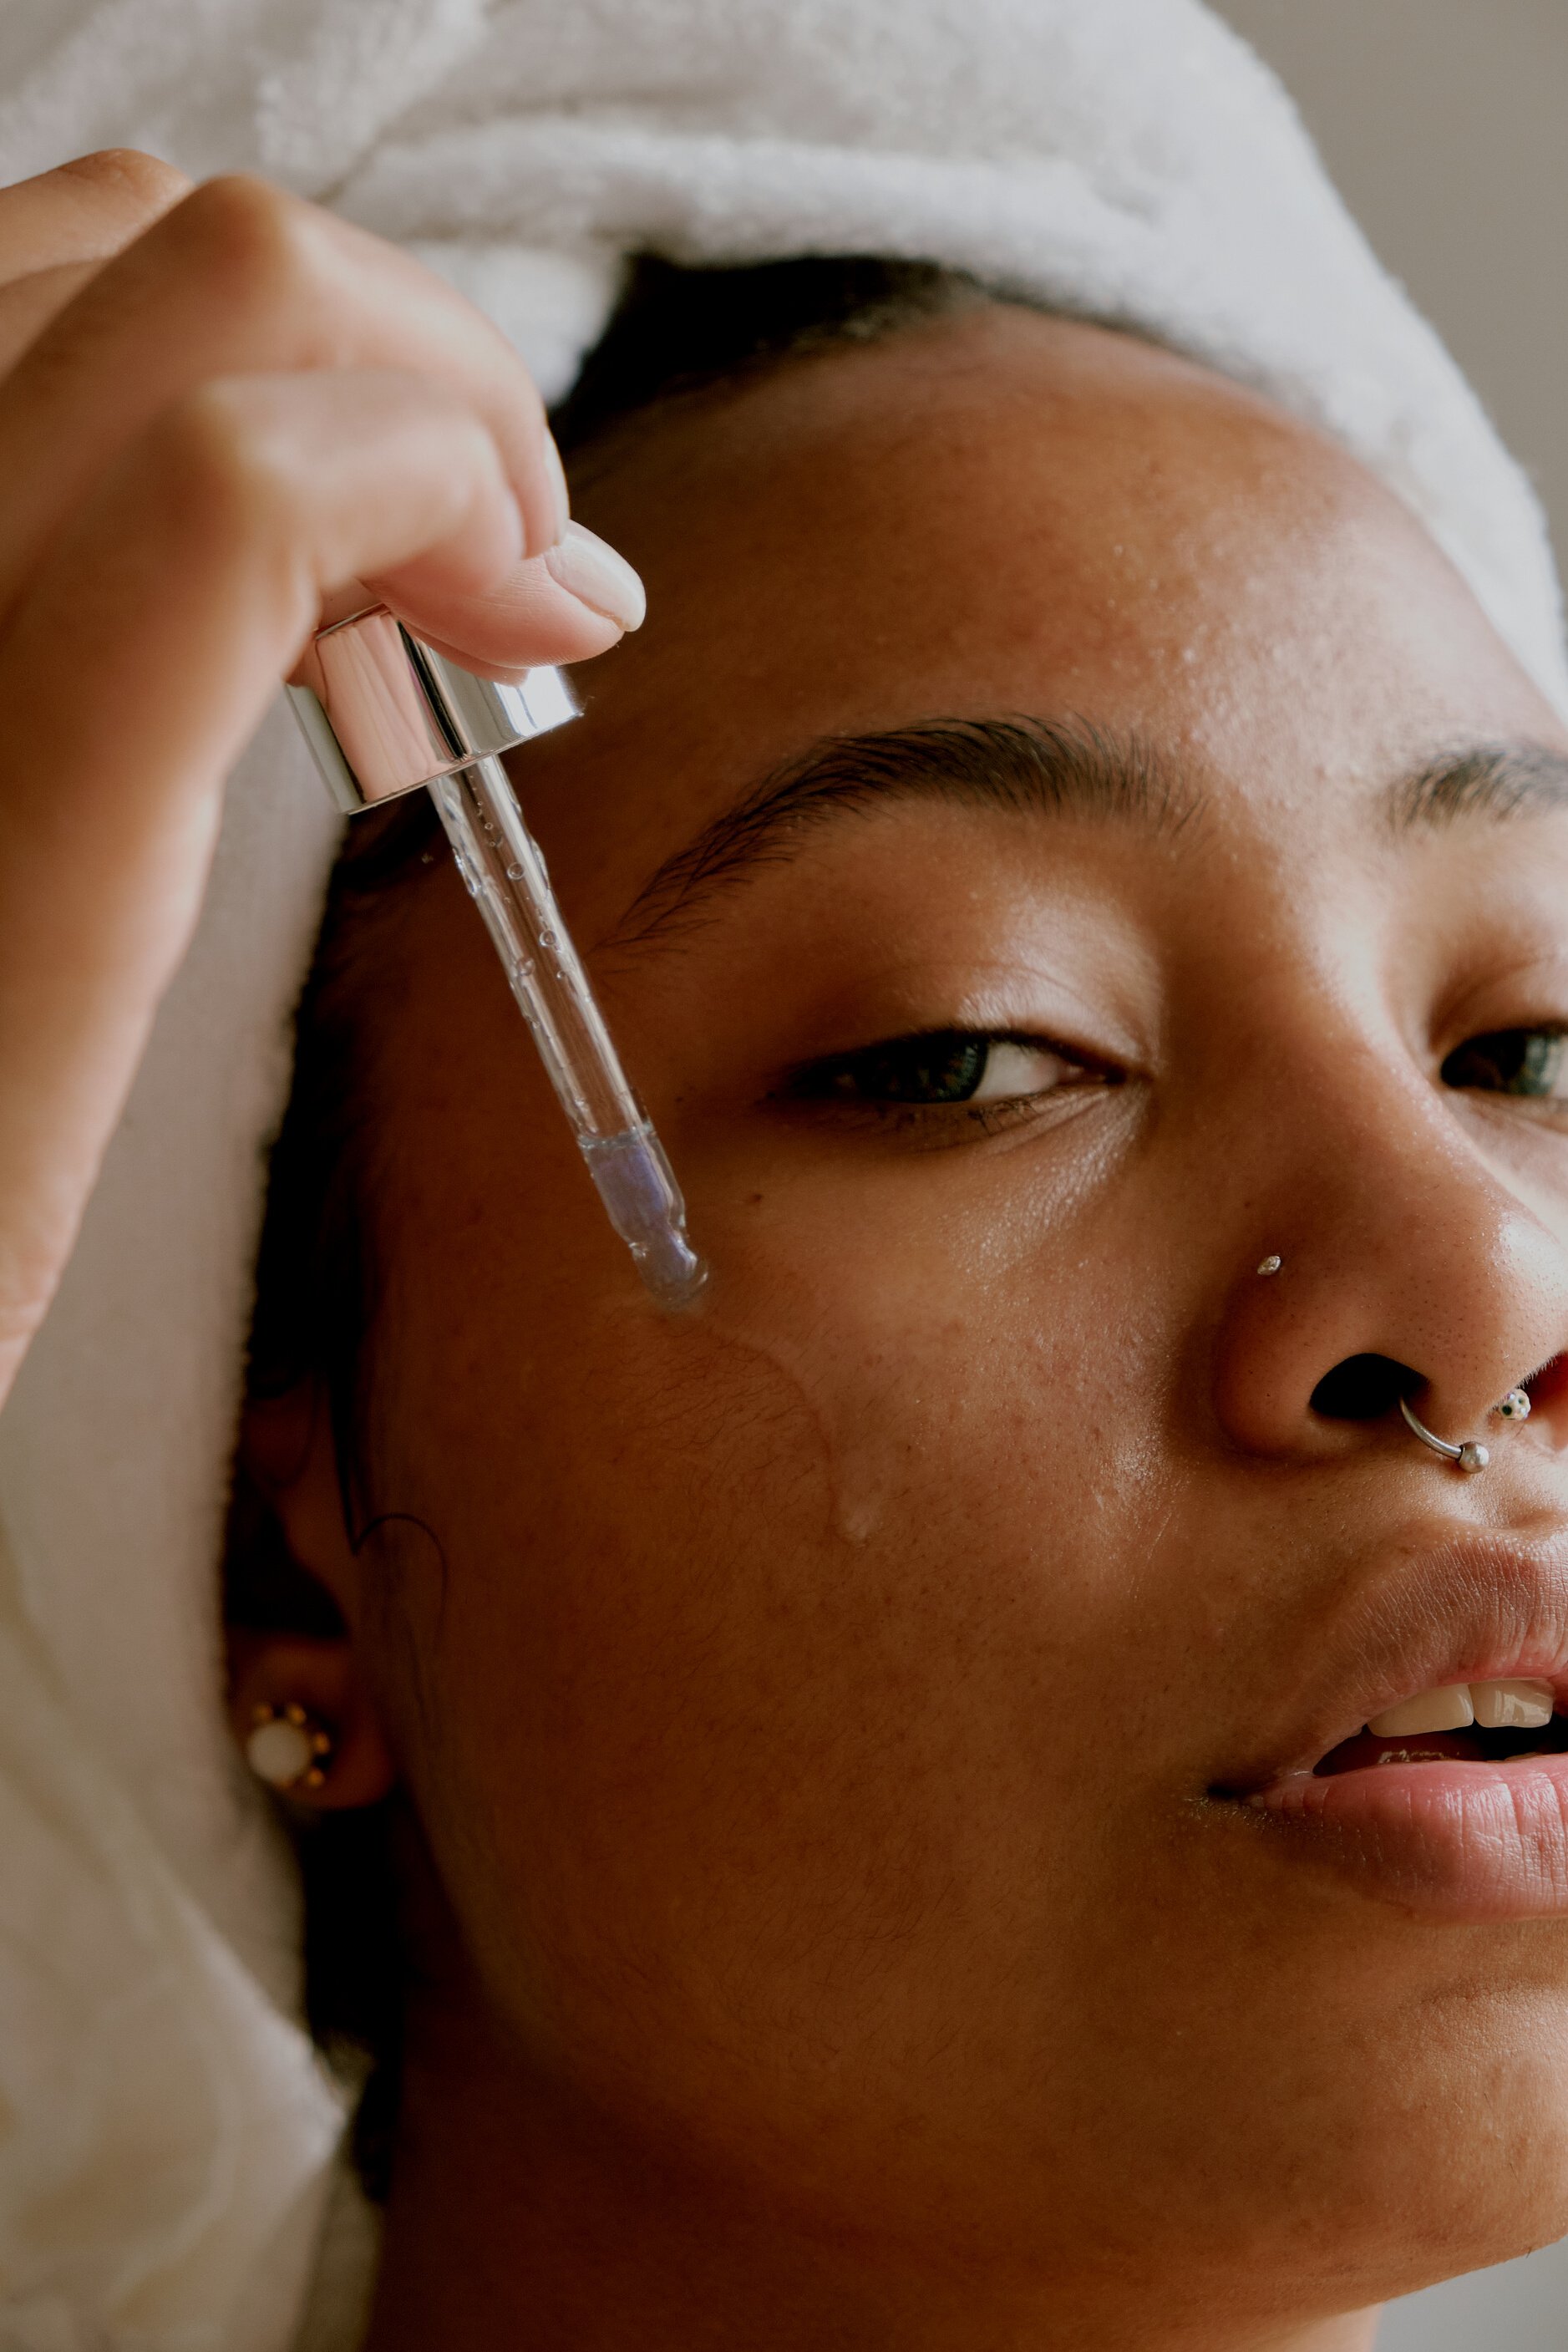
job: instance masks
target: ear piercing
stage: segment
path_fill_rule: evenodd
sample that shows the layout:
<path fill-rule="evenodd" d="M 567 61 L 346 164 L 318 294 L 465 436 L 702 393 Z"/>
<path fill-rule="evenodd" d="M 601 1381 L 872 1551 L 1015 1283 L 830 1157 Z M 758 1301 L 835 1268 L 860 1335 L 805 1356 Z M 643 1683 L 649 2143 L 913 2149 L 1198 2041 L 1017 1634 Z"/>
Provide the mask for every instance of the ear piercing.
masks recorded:
<path fill-rule="evenodd" d="M 280 1792 L 315 1791 L 324 1785 L 330 1765 L 334 1743 L 329 1730 L 298 1703 L 288 1702 L 279 1706 L 259 1702 L 252 1711 L 252 1727 L 244 1745 L 247 1764 L 257 1777 Z"/>
<path fill-rule="evenodd" d="M 1258 1276 L 1266 1277 L 1278 1274 L 1281 1270 L 1283 1259 L 1277 1254 L 1269 1254 L 1259 1265 L 1256 1269 Z"/>
<path fill-rule="evenodd" d="M 1475 1440 L 1454 1444 L 1442 1440 L 1424 1425 L 1412 1410 L 1406 1398 L 1399 1399 L 1400 1412 L 1412 1432 L 1433 1451 L 1453 1463 L 1464 1474 L 1476 1474 L 1487 1468 L 1490 1453 L 1486 1445 Z M 1525 1391 L 1515 1386 L 1492 1410 L 1502 1419 L 1522 1421 L 1529 1417 L 1532 1402 Z"/>

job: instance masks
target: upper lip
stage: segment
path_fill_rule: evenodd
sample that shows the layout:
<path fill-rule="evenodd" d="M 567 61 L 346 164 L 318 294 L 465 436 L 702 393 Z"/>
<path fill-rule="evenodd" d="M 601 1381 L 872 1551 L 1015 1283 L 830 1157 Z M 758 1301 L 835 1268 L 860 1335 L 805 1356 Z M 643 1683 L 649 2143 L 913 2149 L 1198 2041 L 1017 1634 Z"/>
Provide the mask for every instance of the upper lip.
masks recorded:
<path fill-rule="evenodd" d="M 1245 1794 L 1314 1767 L 1328 1751 L 1361 1730 L 1371 1717 L 1422 1690 L 1472 1681 L 1530 1677 L 1552 1683 L 1559 1707 L 1568 1706 L 1568 1525 L 1558 1521 L 1548 1534 L 1530 1538 L 1477 1533 L 1475 1527 L 1415 1529 L 1385 1545 L 1317 1633 L 1301 1676 L 1287 1676 L 1289 1715 L 1213 1785 L 1228 1793 Z"/>

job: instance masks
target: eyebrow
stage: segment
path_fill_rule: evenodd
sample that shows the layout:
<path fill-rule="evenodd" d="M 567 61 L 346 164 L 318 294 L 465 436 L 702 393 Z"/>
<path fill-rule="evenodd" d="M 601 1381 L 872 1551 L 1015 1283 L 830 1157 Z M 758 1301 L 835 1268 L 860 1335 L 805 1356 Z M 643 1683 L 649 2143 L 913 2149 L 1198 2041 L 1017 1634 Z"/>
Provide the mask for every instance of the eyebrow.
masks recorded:
<path fill-rule="evenodd" d="M 930 799 L 961 807 L 1131 824 L 1155 838 L 1173 839 L 1202 812 L 1203 794 L 1153 742 L 1135 733 L 1120 736 L 1078 718 L 1008 717 L 935 719 L 898 730 L 827 737 L 768 775 L 658 868 L 636 896 L 607 944 L 637 946 L 670 937 L 695 920 L 711 899 L 763 866 L 787 865 L 830 820 L 871 812 L 898 799 Z M 1568 809 L 1568 755 L 1531 742 L 1472 745 L 1437 755 L 1384 795 L 1383 816 L 1396 835 L 1434 831 L 1469 821 L 1500 822 Z"/>
<path fill-rule="evenodd" d="M 641 945 L 685 928 L 712 898 L 762 866 L 787 864 L 828 821 L 873 812 L 897 799 L 929 799 L 966 808 L 1056 817 L 1077 816 L 1133 824 L 1156 838 L 1173 838 L 1201 808 L 1201 794 L 1144 737 L 1116 736 L 1080 719 L 1009 717 L 935 719 L 897 730 L 826 738 L 769 774 L 655 871 L 616 927 L 616 945 Z"/>
<path fill-rule="evenodd" d="M 1385 814 L 1396 834 L 1445 829 L 1462 821 L 1506 822 L 1512 818 L 1549 814 L 1568 808 L 1568 756 L 1540 744 L 1519 742 L 1473 746 L 1436 758 L 1411 777 L 1400 781 L 1386 795 Z"/>

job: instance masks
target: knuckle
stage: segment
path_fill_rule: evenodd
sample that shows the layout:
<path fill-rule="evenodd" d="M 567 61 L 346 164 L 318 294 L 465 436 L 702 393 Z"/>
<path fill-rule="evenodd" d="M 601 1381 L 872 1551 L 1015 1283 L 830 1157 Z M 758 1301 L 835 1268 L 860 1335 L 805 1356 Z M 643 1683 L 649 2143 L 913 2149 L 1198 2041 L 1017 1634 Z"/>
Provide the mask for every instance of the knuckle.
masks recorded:
<path fill-rule="evenodd" d="M 241 386 L 214 383 L 195 389 L 169 410 L 153 431 L 149 457 L 168 509 L 185 530 L 212 534 L 221 540 L 252 539 L 285 519 L 292 505 L 293 473 L 280 438 Z"/>
<path fill-rule="evenodd" d="M 319 244 L 309 206 L 266 182 L 249 174 L 230 174 L 201 184 L 179 207 L 170 222 L 190 264 L 217 279 L 227 305 L 255 312 L 294 306 L 320 282 Z"/>

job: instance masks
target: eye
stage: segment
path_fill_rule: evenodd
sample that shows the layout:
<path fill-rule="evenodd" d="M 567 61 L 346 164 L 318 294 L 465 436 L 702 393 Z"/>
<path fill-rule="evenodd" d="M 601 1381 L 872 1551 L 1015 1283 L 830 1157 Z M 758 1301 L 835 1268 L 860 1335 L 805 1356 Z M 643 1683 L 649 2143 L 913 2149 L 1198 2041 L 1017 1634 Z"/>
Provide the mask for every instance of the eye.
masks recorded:
<path fill-rule="evenodd" d="M 1568 1103 L 1568 1031 L 1552 1027 L 1508 1029 L 1469 1039 L 1446 1058 L 1440 1073 L 1443 1083 L 1449 1087 L 1552 1102 Z"/>
<path fill-rule="evenodd" d="M 889 1041 L 851 1055 L 815 1064 L 798 1074 L 789 1090 L 797 1096 L 818 1099 L 846 1099 L 871 1105 L 942 1107 L 1016 1102 L 1051 1093 L 1064 1086 L 1103 1076 L 1051 1046 L 1033 1040 L 962 1032 L 936 1032 Z"/>

